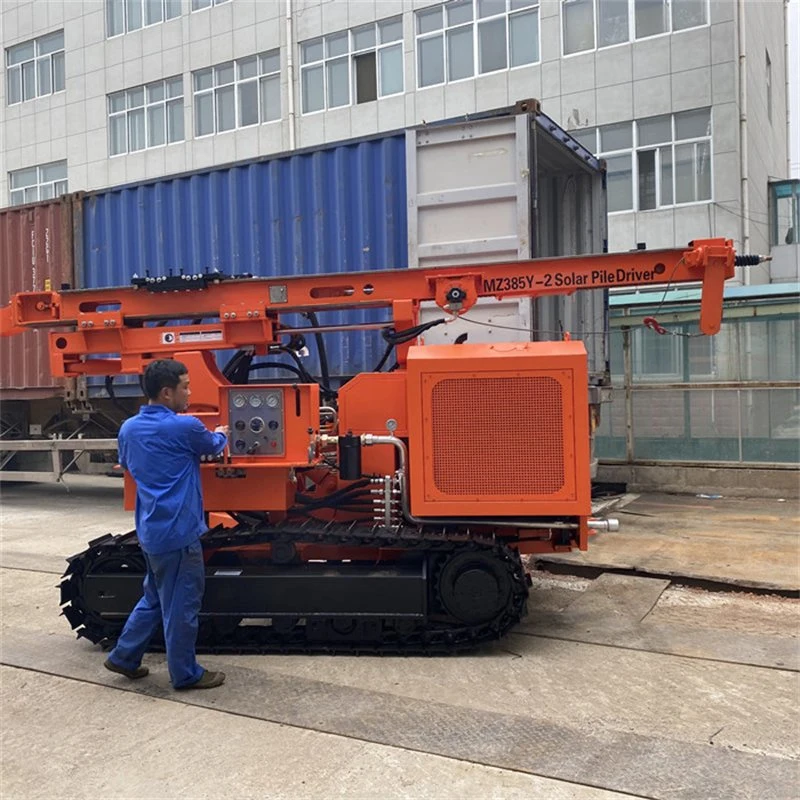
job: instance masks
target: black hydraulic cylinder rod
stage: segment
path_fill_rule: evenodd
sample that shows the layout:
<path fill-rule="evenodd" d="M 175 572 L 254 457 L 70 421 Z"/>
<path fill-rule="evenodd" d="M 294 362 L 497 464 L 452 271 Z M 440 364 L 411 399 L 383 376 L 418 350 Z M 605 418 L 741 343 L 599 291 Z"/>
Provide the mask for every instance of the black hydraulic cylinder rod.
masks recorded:
<path fill-rule="evenodd" d="M 346 480 L 357 480 L 361 478 L 361 441 L 359 436 L 354 436 L 349 431 L 347 435 L 339 436 L 338 442 L 339 452 L 339 471 L 341 479 Z"/>

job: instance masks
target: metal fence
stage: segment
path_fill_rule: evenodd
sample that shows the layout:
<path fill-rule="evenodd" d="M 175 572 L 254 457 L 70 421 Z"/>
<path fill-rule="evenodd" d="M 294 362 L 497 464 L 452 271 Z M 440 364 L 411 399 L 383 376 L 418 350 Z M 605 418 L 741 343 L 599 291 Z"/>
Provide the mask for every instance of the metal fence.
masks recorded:
<path fill-rule="evenodd" d="M 787 466 L 800 464 L 800 320 L 796 302 L 765 306 L 751 303 L 737 306 L 735 314 L 726 309 L 726 319 L 718 336 L 707 337 L 699 335 L 695 310 L 672 311 L 658 317 L 667 322 L 668 334 L 662 336 L 637 324 L 648 310 L 637 308 L 634 315 L 612 312 L 611 371 L 614 389 L 612 403 L 604 407 L 596 441 L 597 456 L 605 463 L 688 463 Z"/>

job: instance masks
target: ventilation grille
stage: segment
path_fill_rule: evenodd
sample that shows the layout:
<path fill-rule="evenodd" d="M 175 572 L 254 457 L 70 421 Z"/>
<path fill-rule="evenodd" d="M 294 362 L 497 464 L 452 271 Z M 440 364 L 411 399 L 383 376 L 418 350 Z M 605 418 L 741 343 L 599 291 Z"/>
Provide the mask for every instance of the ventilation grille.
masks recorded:
<path fill-rule="evenodd" d="M 439 492 L 446 495 L 480 497 L 496 495 L 548 495 L 558 492 L 564 486 L 563 417 L 563 386 L 551 376 L 530 376 L 526 377 L 453 378 L 443 379 L 434 386 L 431 395 L 434 483 Z"/>

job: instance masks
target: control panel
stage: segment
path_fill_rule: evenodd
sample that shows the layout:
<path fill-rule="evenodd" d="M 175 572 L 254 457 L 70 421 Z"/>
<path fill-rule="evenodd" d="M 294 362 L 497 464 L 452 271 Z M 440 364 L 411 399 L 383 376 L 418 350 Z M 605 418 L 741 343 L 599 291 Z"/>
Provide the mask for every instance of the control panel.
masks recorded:
<path fill-rule="evenodd" d="M 249 388 L 236 389 L 229 391 L 229 421 L 231 433 L 229 443 L 231 455 L 285 456 L 284 392 L 278 388 L 259 389 Z"/>

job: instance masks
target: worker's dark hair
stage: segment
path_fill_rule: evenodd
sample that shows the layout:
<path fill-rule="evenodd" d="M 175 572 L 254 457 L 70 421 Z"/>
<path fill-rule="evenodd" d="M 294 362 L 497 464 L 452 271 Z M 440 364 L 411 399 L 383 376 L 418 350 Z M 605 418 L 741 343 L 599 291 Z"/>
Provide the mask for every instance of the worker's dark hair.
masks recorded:
<path fill-rule="evenodd" d="M 150 363 L 144 373 L 144 387 L 145 393 L 149 399 L 156 400 L 163 387 L 176 388 L 180 381 L 181 376 L 188 373 L 188 368 L 182 362 L 175 360 L 157 360 Z"/>

